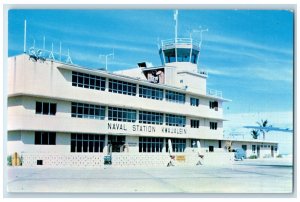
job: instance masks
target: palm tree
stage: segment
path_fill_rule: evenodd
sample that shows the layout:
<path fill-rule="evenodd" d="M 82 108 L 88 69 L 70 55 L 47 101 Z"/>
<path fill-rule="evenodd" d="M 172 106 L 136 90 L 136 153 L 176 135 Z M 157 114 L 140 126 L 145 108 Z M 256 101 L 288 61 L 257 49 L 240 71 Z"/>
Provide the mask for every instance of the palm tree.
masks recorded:
<path fill-rule="evenodd" d="M 270 127 L 272 127 L 272 125 L 268 125 L 268 120 L 261 120 L 261 122 L 257 122 L 257 123 L 260 127 L 259 132 L 261 132 L 263 135 L 263 140 L 265 140 L 265 133 L 269 132 L 270 131 L 265 128 Z"/>
<path fill-rule="evenodd" d="M 257 139 L 259 135 L 259 130 L 253 130 L 252 129 L 251 134 L 253 138 L 253 139 Z"/>

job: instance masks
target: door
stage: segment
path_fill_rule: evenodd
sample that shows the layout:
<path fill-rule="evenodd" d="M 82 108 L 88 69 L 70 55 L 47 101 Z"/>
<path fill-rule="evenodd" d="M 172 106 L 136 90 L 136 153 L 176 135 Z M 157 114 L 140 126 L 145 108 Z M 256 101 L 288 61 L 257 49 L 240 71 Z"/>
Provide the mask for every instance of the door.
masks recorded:
<path fill-rule="evenodd" d="M 260 156 L 260 145 L 257 145 L 257 158 L 261 157 Z"/>
<path fill-rule="evenodd" d="M 122 152 L 121 149 L 121 147 L 122 149 L 125 143 L 125 136 L 108 136 L 108 143 L 109 153 L 116 152 Z"/>
<path fill-rule="evenodd" d="M 271 157 L 274 157 L 274 147 L 275 146 L 271 145 Z"/>

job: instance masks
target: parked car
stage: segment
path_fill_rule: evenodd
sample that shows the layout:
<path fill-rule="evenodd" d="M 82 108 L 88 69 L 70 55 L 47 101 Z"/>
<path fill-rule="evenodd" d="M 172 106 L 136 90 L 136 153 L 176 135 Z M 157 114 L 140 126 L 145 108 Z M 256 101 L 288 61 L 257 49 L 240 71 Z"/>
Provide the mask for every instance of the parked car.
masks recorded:
<path fill-rule="evenodd" d="M 245 149 L 240 148 L 237 148 L 232 150 L 234 152 L 234 156 L 235 160 L 242 160 L 246 158 L 246 154 L 244 150 Z"/>

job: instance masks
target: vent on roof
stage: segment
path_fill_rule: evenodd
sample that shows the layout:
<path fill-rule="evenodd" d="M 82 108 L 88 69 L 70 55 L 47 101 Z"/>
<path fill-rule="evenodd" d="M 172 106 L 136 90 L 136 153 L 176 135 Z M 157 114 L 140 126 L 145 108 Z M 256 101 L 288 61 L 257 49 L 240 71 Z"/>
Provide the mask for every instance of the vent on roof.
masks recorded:
<path fill-rule="evenodd" d="M 138 66 L 142 68 L 144 67 L 148 67 L 147 66 L 146 62 L 142 62 L 138 63 Z"/>

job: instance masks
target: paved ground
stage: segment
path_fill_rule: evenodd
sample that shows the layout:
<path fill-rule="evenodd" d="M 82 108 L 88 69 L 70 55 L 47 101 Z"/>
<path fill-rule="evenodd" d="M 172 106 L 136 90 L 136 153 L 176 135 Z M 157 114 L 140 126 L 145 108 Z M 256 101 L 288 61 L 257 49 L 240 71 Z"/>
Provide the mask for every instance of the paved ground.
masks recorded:
<path fill-rule="evenodd" d="M 43 168 L 36 169 L 22 168 L 9 168 L 8 173 L 7 188 L 9 192 L 62 192 L 99 193 L 109 193 L 113 192 L 128 193 L 291 193 L 293 181 L 293 169 L 291 161 L 282 160 L 247 160 L 236 162 L 233 165 L 225 167 L 208 166 L 182 167 L 175 167 L 148 169 L 118 169 L 114 168 L 96 169 L 65 169 Z"/>

